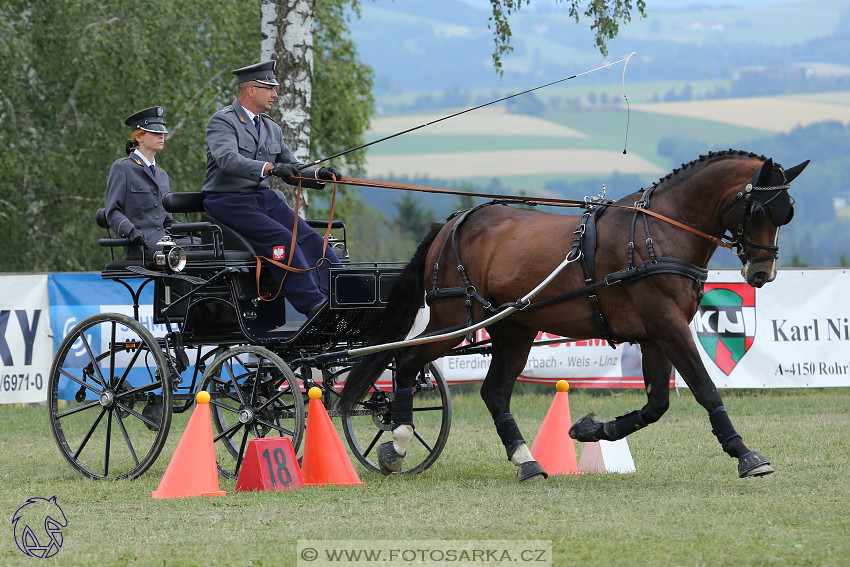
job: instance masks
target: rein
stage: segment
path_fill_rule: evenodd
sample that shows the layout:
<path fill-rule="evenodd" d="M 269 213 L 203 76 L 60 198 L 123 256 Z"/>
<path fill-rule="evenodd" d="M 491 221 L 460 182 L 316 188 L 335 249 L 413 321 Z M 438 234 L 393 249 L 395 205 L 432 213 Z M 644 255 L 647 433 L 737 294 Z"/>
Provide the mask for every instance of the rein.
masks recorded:
<path fill-rule="evenodd" d="M 531 204 L 538 203 L 554 206 L 559 206 L 587 208 L 601 204 L 587 201 L 547 198 L 533 198 L 509 195 L 483 193 L 426 187 L 389 182 L 352 178 L 347 177 L 340 181 L 347 185 L 421 192 L 497 199 L 501 201 L 512 201 Z M 636 211 L 649 215 L 708 240 L 714 244 L 725 248 L 732 249 L 734 244 L 700 231 L 652 210 L 645 208 L 637 203 L 633 206 L 606 202 L 600 205 Z"/>
<path fill-rule="evenodd" d="M 299 216 L 297 212 L 300 207 L 300 201 L 302 189 L 301 180 L 309 180 L 309 178 L 297 177 L 292 178 L 298 180 L 295 207 L 294 206 L 295 217 L 290 248 L 290 256 L 289 260 L 286 264 L 260 255 L 255 256 L 256 262 L 256 277 L 257 297 L 263 301 L 274 301 L 280 294 L 286 277 L 289 272 L 300 273 L 306 273 L 310 271 L 315 270 L 326 261 L 325 254 L 327 248 L 334 215 L 335 205 L 339 180 L 333 180 L 334 189 L 331 202 L 329 218 L 324 237 L 322 253 L 322 257 L 316 265 L 310 268 L 302 269 L 292 267 L 291 264 L 294 258 L 294 253 L 296 242 Z M 260 292 L 260 279 L 262 264 L 263 260 L 271 264 L 284 270 L 284 274 L 282 278 L 278 289 L 274 296 L 270 298 L 263 296 Z"/>

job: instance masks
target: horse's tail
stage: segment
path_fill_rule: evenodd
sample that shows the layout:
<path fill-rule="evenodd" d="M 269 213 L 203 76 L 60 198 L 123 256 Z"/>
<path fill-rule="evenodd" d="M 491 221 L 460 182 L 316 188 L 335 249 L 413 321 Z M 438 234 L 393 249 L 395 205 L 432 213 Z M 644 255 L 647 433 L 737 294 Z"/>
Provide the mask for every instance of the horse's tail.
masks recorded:
<path fill-rule="evenodd" d="M 388 299 L 387 305 L 380 320 L 369 331 L 369 343 L 374 344 L 383 344 L 403 340 L 410 331 L 416 319 L 425 290 L 425 259 L 430 247 L 443 226 L 443 223 L 433 223 L 429 231 L 419 244 L 412 258 L 397 278 Z M 353 366 L 346 379 L 342 393 L 341 409 L 346 412 L 352 408 L 355 403 L 363 398 L 379 374 L 385 370 L 395 355 L 395 349 L 365 355 Z"/>

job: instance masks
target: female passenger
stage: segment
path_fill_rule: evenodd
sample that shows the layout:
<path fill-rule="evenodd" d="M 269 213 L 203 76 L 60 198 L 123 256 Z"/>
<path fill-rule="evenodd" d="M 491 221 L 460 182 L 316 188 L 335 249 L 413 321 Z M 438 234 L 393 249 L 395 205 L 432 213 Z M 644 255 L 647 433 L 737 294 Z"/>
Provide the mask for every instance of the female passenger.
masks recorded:
<path fill-rule="evenodd" d="M 156 155 L 163 147 L 166 130 L 164 117 L 165 107 L 157 106 L 139 111 L 127 118 L 124 123 L 131 128 L 131 134 L 125 148 L 128 155 L 115 161 L 112 165 L 109 173 L 105 198 L 107 221 L 111 229 L 121 237 L 130 238 L 130 247 L 125 249 L 127 260 L 139 260 L 152 261 L 159 241 L 174 222 L 174 218 L 162 207 L 162 199 L 169 191 L 169 179 L 167 173 L 156 164 Z"/>

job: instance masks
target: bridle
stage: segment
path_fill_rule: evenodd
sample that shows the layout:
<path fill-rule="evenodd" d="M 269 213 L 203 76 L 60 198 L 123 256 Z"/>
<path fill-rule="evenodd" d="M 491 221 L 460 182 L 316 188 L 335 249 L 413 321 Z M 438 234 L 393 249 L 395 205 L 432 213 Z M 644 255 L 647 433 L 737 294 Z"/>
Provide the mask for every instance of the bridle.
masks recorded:
<path fill-rule="evenodd" d="M 777 229 L 790 222 L 793 216 L 793 200 L 787 192 L 790 187 L 790 183 L 784 183 L 777 185 L 760 187 L 751 182 L 730 201 L 723 210 L 722 219 L 740 202 L 743 203 L 738 220 L 737 227 L 732 233 L 731 246 L 733 251 L 745 266 L 765 262 L 774 261 L 778 259 L 779 246 L 764 244 L 746 239 L 745 234 L 746 227 L 753 218 L 764 218 L 769 215 Z M 769 255 L 753 259 L 749 251 L 753 249 L 768 251 Z"/>

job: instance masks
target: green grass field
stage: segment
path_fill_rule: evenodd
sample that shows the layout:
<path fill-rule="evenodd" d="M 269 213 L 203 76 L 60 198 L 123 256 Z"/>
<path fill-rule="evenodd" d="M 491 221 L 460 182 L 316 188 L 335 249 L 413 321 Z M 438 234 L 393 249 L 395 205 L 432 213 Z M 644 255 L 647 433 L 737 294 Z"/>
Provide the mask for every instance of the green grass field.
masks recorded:
<path fill-rule="evenodd" d="M 452 433 L 444 453 L 428 471 L 415 477 L 382 477 L 358 468 L 364 487 L 311 487 L 291 492 L 235 493 L 233 481 L 222 482 L 226 498 L 151 499 L 188 417 L 176 415 L 168 445 L 150 471 L 134 482 L 91 482 L 80 477 L 64 462 L 50 435 L 46 408 L 0 405 L 0 505 L 7 519 L 0 535 L 0 565 L 31 565 L 34 559 L 24 556 L 15 545 L 10 518 L 27 498 L 56 496 L 68 519 L 63 547 L 51 561 L 60 565 L 295 565 L 297 540 L 469 540 L 473 539 L 552 540 L 553 565 L 850 565 L 850 389 L 815 390 L 725 391 L 726 406 L 743 439 L 770 459 L 777 472 L 764 478 L 737 479 L 735 461 L 724 455 L 711 434 L 705 414 L 687 391 L 672 392 L 671 409 L 660 422 L 629 437 L 636 473 L 556 477 L 537 485 L 518 484 L 478 394 L 459 393 L 454 396 Z M 639 391 L 608 393 L 574 390 L 570 398 L 573 419 L 593 410 L 608 419 L 642 405 L 645 396 Z M 516 396 L 512 409 L 526 437 L 532 440 L 552 400 L 550 394 L 526 393 Z"/>

